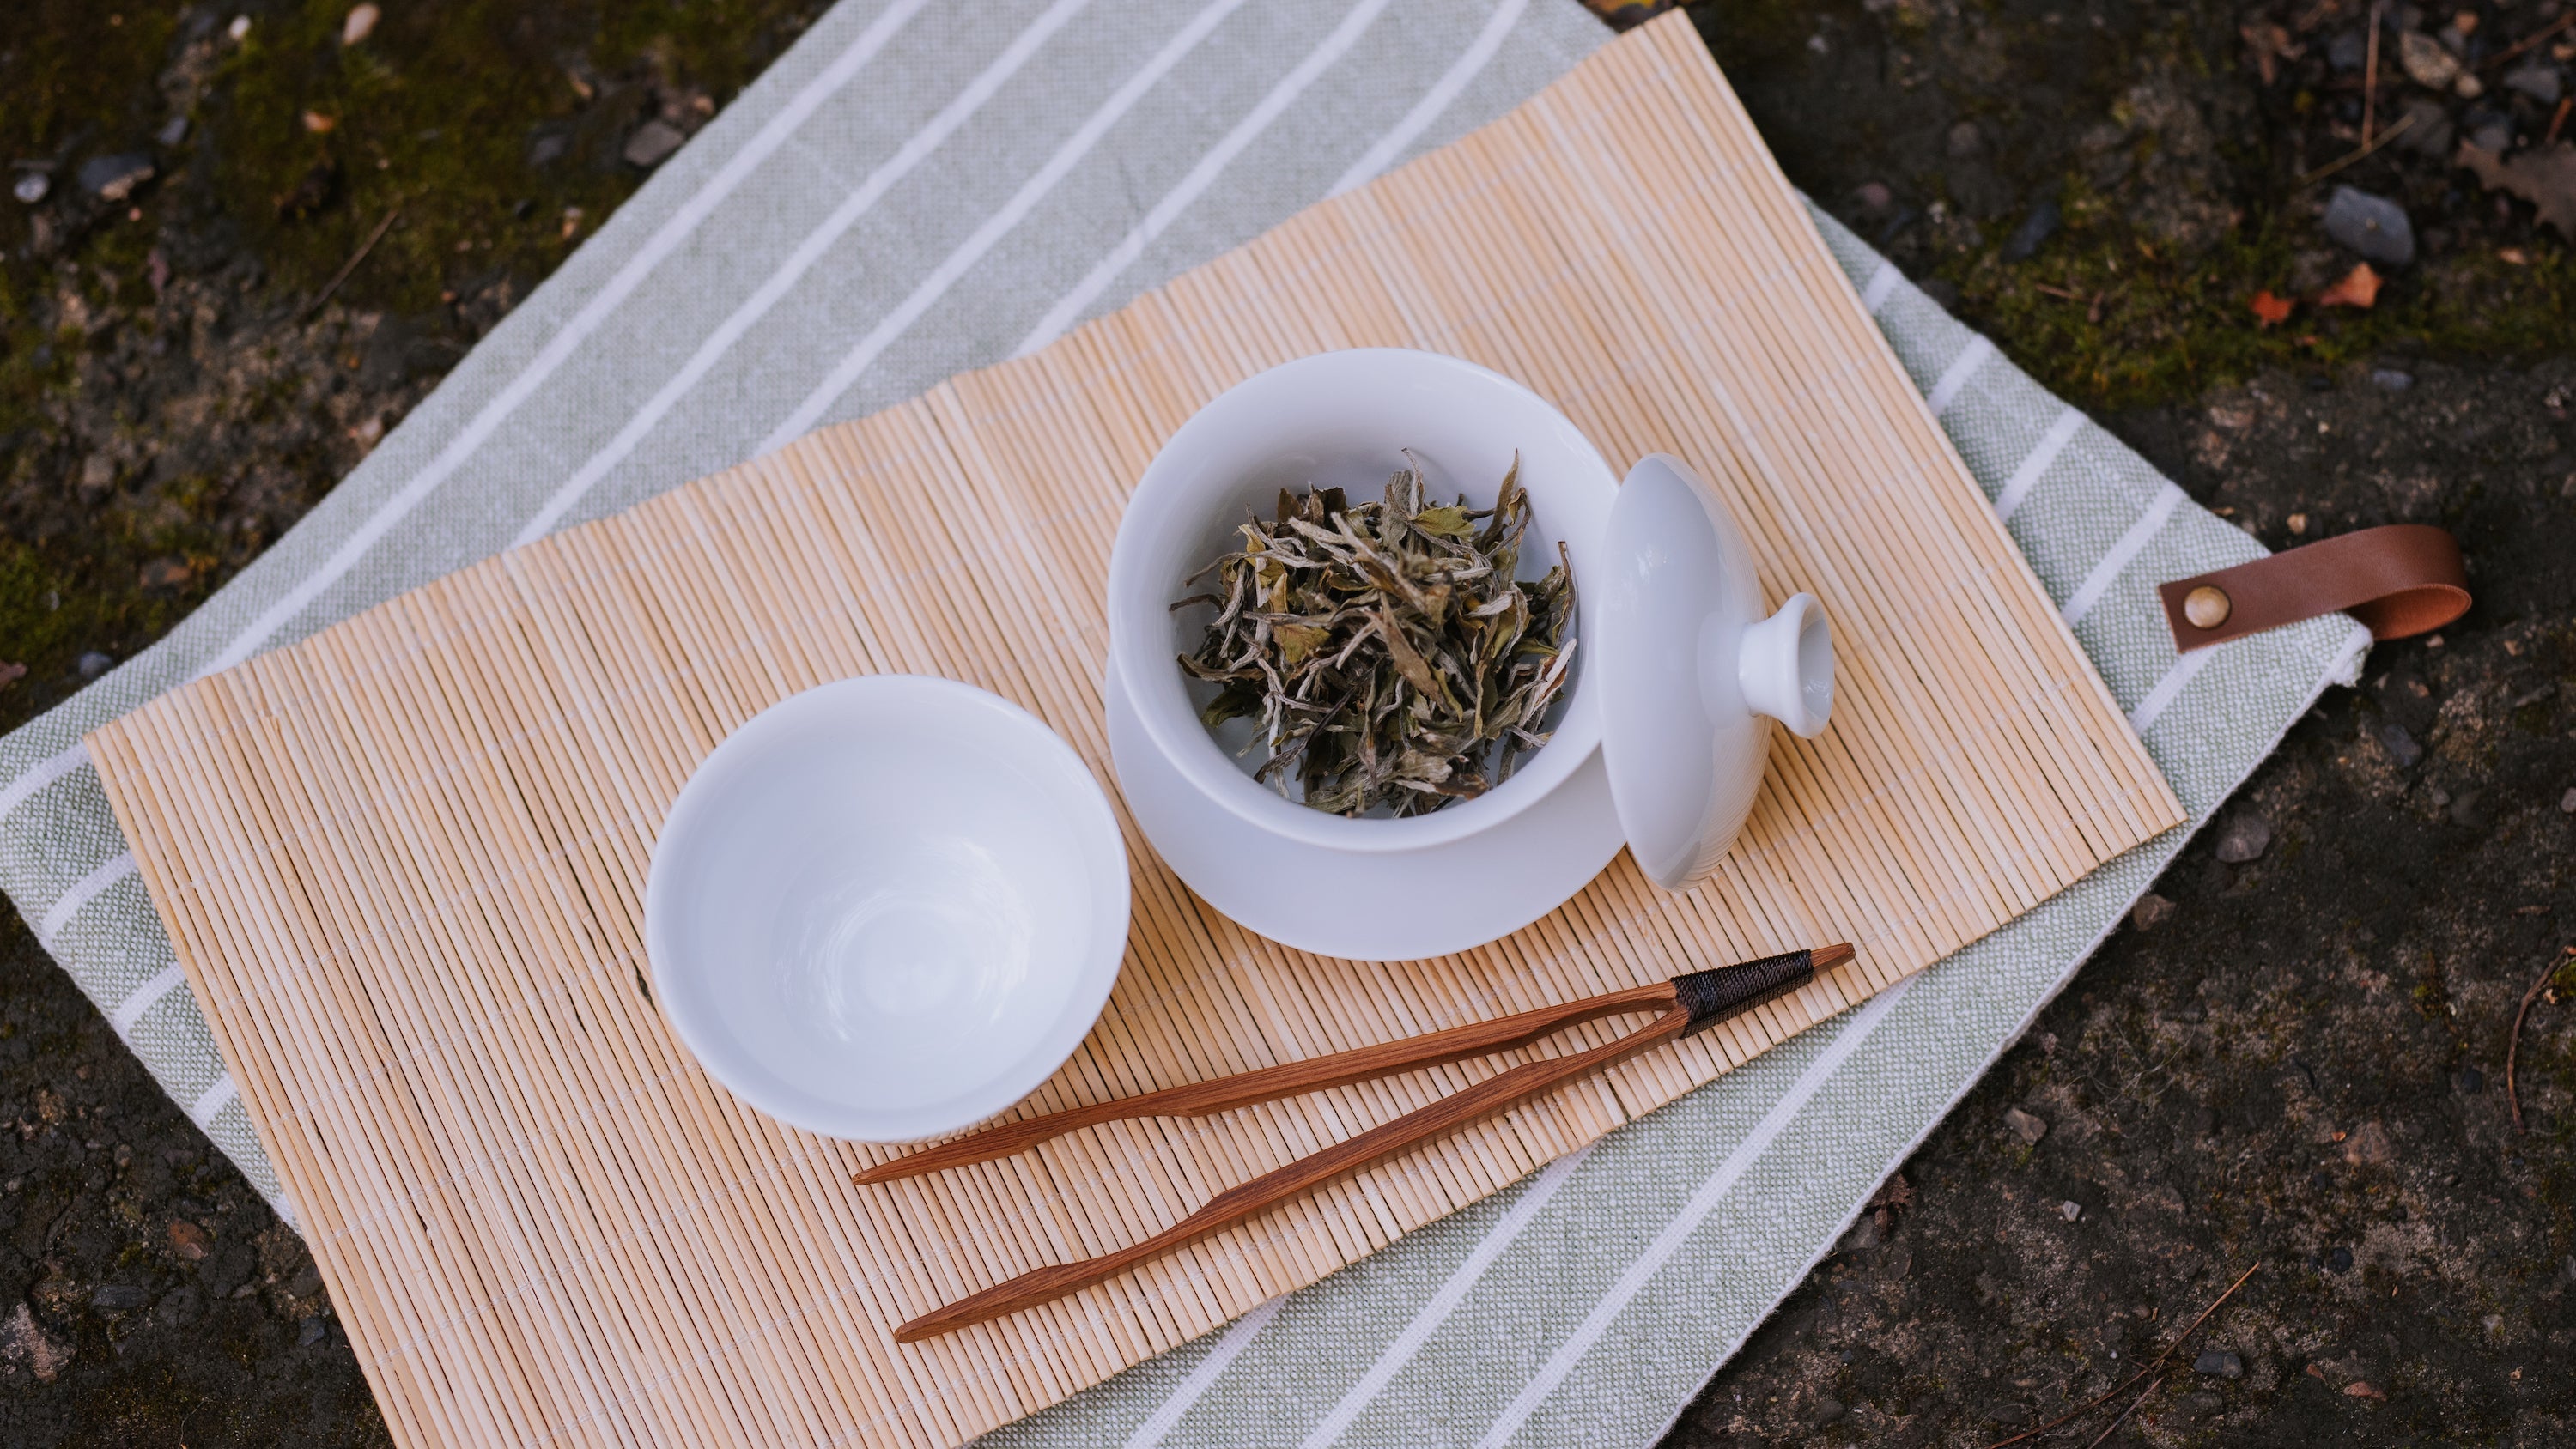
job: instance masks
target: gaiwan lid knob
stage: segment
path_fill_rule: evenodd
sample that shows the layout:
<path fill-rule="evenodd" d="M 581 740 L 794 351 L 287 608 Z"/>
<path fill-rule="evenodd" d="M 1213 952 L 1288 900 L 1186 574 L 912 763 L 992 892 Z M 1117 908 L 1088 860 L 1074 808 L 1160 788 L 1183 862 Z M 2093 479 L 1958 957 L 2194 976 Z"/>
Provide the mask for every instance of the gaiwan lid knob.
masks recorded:
<path fill-rule="evenodd" d="M 1834 664 L 1830 631 L 1819 601 L 1801 592 L 1767 617 L 1749 546 L 1713 487 L 1680 459 L 1658 453 L 1632 468 L 1610 510 L 1600 578 L 1583 581 L 1595 655 L 1589 664 L 1601 711 L 1604 759 L 1617 813 L 1638 866 L 1661 887 L 1681 891 L 1713 871 L 1750 813 L 1765 769 L 1771 719 L 1810 739 L 1824 731 L 1833 706 Z"/>

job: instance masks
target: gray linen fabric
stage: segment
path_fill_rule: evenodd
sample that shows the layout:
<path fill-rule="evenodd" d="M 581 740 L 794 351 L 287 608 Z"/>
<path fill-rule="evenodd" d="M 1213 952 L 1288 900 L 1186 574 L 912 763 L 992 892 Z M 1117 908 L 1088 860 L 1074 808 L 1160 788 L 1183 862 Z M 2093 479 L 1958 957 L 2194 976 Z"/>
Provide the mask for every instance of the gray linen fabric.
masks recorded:
<path fill-rule="evenodd" d="M 291 1217 L 82 753 L 79 735 L 178 683 L 312 631 L 527 537 L 627 506 L 823 422 L 861 415 L 1046 338 L 1254 235 L 1311 202 L 1500 115 L 1608 38 L 1571 0 L 1402 5 L 1377 0 L 995 0 L 964 26 L 923 0 L 845 0 L 643 188 L 303 522 L 161 643 L 0 744 L 0 886 L 164 1087 Z M 2179 830 L 2133 852 L 1926 975 L 1540 1174 L 1230 1328 L 992 1437 L 1011 1444 L 1584 1443 L 1650 1439 L 1824 1250 L 1870 1192 L 2024 1027 L 2182 844 Z M 2193 815 L 2201 823 L 2329 681 L 2350 678 L 2367 637 L 2335 618 L 2176 660 L 2151 601 L 2150 583 L 2261 552 L 1942 313 L 1864 246 L 1820 216 L 1827 239 Z"/>

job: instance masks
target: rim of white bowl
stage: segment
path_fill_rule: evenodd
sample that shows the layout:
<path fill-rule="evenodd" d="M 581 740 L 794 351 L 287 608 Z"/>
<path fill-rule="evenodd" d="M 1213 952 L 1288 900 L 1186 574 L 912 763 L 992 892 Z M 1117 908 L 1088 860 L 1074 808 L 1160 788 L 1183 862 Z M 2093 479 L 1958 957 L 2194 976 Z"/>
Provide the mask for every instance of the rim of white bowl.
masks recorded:
<path fill-rule="evenodd" d="M 1331 849 L 1367 853 L 1401 853 L 1450 843 L 1500 824 L 1562 785 L 1600 745 L 1601 729 L 1588 669 L 1578 660 L 1575 683 L 1549 744 L 1530 755 L 1510 779 L 1485 794 L 1426 815 L 1401 819 L 1350 819 L 1310 808 L 1265 788 L 1238 769 L 1189 706 L 1178 670 L 1157 652 L 1166 634 L 1152 625 L 1164 618 L 1180 574 L 1167 581 L 1145 576 L 1143 532 L 1205 466 L 1204 455 L 1222 453 L 1212 442 L 1237 416 L 1258 410 L 1275 389 L 1304 382 L 1309 374 L 1347 374 L 1338 380 L 1356 392 L 1374 391 L 1409 374 L 1495 391 L 1497 403 L 1528 411 L 1603 487 L 1589 536 L 1548 527 L 1576 556 L 1578 576 L 1597 545 L 1619 477 L 1585 435 L 1555 405 L 1516 380 L 1461 358 L 1411 348 L 1359 348 L 1317 353 L 1272 367 L 1230 387 L 1187 419 L 1155 455 L 1131 496 L 1114 540 L 1108 580 L 1110 648 L 1145 731 L 1191 785 L 1241 819 L 1273 834 Z M 1146 626 L 1121 628 L 1122 619 L 1148 617 Z M 1215 465 L 1237 470 L 1253 465 L 1247 460 Z"/>
<path fill-rule="evenodd" d="M 1036 715 L 989 690 L 937 676 L 880 673 L 827 682 L 782 699 L 749 718 L 709 752 L 684 784 L 655 840 L 645 891 L 645 944 L 657 1005 L 695 1061 L 732 1094 L 782 1123 L 842 1139 L 890 1146 L 949 1137 L 989 1121 L 1021 1102 L 1063 1066 L 1094 1026 L 1120 973 L 1132 907 L 1132 886 L 1124 840 L 1104 790 L 1074 748 Z M 1072 792 L 1079 818 L 1068 823 L 1084 846 L 1084 858 L 1095 889 L 1092 941 L 1061 1017 L 1016 1068 L 964 1099 L 973 1115 L 927 1122 L 919 1109 L 891 1112 L 856 1107 L 820 1115 L 777 1099 L 729 1068 L 745 1048 L 719 1025 L 700 1019 L 687 992 L 671 989 L 676 953 L 670 939 L 673 886 L 660 870 L 666 844 L 699 828 L 698 818 L 718 805 L 717 794 L 699 787 L 718 763 L 754 751 L 797 718 L 860 692 L 910 694 L 929 710 L 976 711 L 1002 719 L 1009 732 L 1027 743 L 1019 762 L 1036 771 L 1060 774 L 1080 787 Z"/>

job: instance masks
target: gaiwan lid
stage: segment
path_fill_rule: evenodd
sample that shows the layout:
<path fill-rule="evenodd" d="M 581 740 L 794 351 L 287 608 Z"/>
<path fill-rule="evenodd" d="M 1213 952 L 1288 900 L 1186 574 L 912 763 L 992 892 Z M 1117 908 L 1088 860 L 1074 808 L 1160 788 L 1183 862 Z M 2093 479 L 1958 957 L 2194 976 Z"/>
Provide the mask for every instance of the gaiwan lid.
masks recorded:
<path fill-rule="evenodd" d="M 1833 703 L 1834 665 L 1829 627 L 1817 599 L 1800 592 L 1767 618 L 1750 548 L 1714 488 L 1680 459 L 1660 454 L 1644 458 L 1628 475 L 1610 510 L 1599 578 L 1584 584 L 1596 652 L 1590 665 L 1601 711 L 1604 760 L 1617 813 L 1636 862 L 1660 887 L 1682 890 L 1713 871 L 1750 813 L 1765 768 L 1771 719 L 1808 739 L 1825 730 Z"/>

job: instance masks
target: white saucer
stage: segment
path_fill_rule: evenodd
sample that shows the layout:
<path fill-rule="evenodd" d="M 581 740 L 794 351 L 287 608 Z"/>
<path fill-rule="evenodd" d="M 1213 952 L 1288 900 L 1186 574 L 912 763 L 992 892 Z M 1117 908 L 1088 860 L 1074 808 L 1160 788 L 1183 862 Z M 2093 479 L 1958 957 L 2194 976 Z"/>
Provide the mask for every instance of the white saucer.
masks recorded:
<path fill-rule="evenodd" d="M 1610 863 L 1626 842 L 1597 746 L 1561 784 L 1510 818 L 1453 841 L 1393 853 L 1343 851 L 1245 827 L 1242 818 L 1192 785 L 1147 735 L 1113 665 L 1104 681 L 1112 753 L 1120 788 L 1133 819 L 1187 886 L 1219 912 L 1259 935 L 1312 953 L 1368 961 L 1419 959 L 1471 949 L 1516 931 L 1567 901 Z"/>

